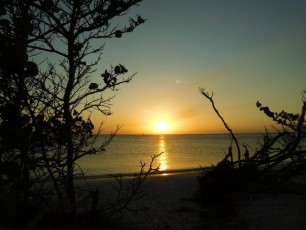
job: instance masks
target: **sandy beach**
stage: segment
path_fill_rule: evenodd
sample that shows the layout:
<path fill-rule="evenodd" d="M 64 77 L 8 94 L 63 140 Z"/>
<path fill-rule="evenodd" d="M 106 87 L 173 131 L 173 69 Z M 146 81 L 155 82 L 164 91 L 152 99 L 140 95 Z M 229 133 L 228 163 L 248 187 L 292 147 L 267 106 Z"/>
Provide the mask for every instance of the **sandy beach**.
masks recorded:
<path fill-rule="evenodd" d="M 247 198 L 239 199 L 234 207 L 235 215 L 230 214 L 231 218 L 229 219 L 225 216 L 215 216 L 212 213 L 214 208 L 209 207 L 204 207 L 197 199 L 197 194 L 199 190 L 197 179 L 199 172 L 188 172 L 186 173 L 177 173 L 165 175 L 156 175 L 148 177 L 143 186 L 142 189 L 146 196 L 130 205 L 131 209 L 144 209 L 136 213 L 129 211 L 124 211 L 122 218 L 118 220 L 117 224 L 113 229 L 224 229 L 225 226 L 228 229 L 289 229 L 293 230 L 306 229 L 306 200 L 305 195 L 295 191 L 296 190 L 274 192 L 270 193 L 250 194 Z M 116 184 L 109 181 L 95 179 L 93 185 L 99 187 L 102 195 L 109 196 L 113 190 Z"/>
<path fill-rule="evenodd" d="M 177 173 L 172 173 L 161 175 L 152 175 L 147 178 L 142 187 L 142 194 L 146 194 L 142 199 L 132 202 L 129 206 L 130 209 L 135 210 L 142 209 L 136 213 L 137 212 L 129 211 L 123 211 L 123 217 L 118 220 L 118 225 L 115 229 L 143 229 L 201 229 L 201 219 L 200 215 L 201 211 L 201 206 L 198 202 L 194 202 L 195 194 L 198 190 L 197 176 L 198 176 L 200 172 L 195 171 L 191 172 Z M 96 178 L 88 181 L 92 188 L 96 187 L 99 188 L 102 202 L 108 201 L 103 201 L 103 197 L 112 197 L 113 199 L 116 194 L 116 188 L 118 185 L 114 179 Z"/>
<path fill-rule="evenodd" d="M 150 176 L 143 186 L 143 191 L 148 194 L 143 199 L 132 204 L 132 207 L 145 207 L 146 211 L 139 212 L 136 216 L 132 213 L 125 213 L 127 214 L 123 220 L 123 226 L 132 226 L 136 229 L 199 229 L 201 226 L 201 220 L 200 216 L 201 210 L 201 205 L 193 200 L 198 189 L 197 178 L 198 172 L 191 172 L 187 173 L 172 174 L 161 176 Z"/>

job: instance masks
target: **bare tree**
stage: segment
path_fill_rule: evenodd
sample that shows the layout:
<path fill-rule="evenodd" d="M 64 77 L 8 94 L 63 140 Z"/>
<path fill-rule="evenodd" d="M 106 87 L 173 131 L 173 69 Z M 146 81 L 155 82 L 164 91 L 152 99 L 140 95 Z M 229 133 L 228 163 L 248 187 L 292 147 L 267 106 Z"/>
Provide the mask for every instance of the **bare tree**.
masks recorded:
<path fill-rule="evenodd" d="M 224 126 L 228 131 L 229 132 L 231 137 L 234 141 L 236 145 L 238 153 L 238 160 L 239 168 L 241 165 L 241 153 L 238 141 L 234 133 L 227 123 L 226 123 L 224 119 L 220 114 L 218 110 L 215 105 L 213 98 L 213 93 L 210 94 L 203 89 L 201 88 L 199 88 L 200 93 L 206 98 L 209 100 L 212 105 L 213 108 L 218 117 L 220 118 Z"/>

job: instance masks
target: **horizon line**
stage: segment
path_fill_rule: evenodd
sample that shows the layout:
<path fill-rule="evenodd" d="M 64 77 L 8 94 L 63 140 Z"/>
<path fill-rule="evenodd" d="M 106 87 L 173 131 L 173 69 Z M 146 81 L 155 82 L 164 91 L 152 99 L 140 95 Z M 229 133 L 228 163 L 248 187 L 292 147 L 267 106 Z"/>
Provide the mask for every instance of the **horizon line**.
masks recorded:
<path fill-rule="evenodd" d="M 118 133 L 114 135 L 136 135 L 141 136 L 158 135 L 230 135 L 230 133 Z M 245 134 L 263 134 L 266 132 L 238 132 L 234 134 L 236 135 L 237 133 L 238 135 Z M 107 133 L 102 133 L 98 135 L 109 135 L 113 133 L 105 134 Z"/>

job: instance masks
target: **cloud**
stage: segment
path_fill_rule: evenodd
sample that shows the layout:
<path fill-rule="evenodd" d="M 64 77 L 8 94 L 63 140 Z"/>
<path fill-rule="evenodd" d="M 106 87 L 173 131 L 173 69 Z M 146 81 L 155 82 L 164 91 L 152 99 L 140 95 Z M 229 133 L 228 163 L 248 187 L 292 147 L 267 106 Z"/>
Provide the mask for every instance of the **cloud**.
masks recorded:
<path fill-rule="evenodd" d="M 177 112 L 176 113 L 175 117 L 177 120 L 181 120 L 190 118 L 195 116 L 197 112 L 198 111 L 194 108 L 190 108 L 182 110 L 181 110 Z"/>
<path fill-rule="evenodd" d="M 183 81 L 178 79 L 174 81 L 176 82 L 174 83 L 179 84 L 189 84 L 192 82 L 190 81 Z"/>

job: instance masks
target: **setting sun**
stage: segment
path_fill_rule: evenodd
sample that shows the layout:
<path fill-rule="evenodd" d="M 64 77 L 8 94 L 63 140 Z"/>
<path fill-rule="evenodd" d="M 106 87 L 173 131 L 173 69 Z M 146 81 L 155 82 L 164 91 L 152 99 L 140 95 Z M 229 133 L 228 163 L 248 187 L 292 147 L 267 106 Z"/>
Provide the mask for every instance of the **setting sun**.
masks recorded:
<path fill-rule="evenodd" d="M 169 127 L 169 126 L 168 122 L 164 121 L 157 121 L 155 126 L 157 130 L 162 132 L 166 131 Z"/>

